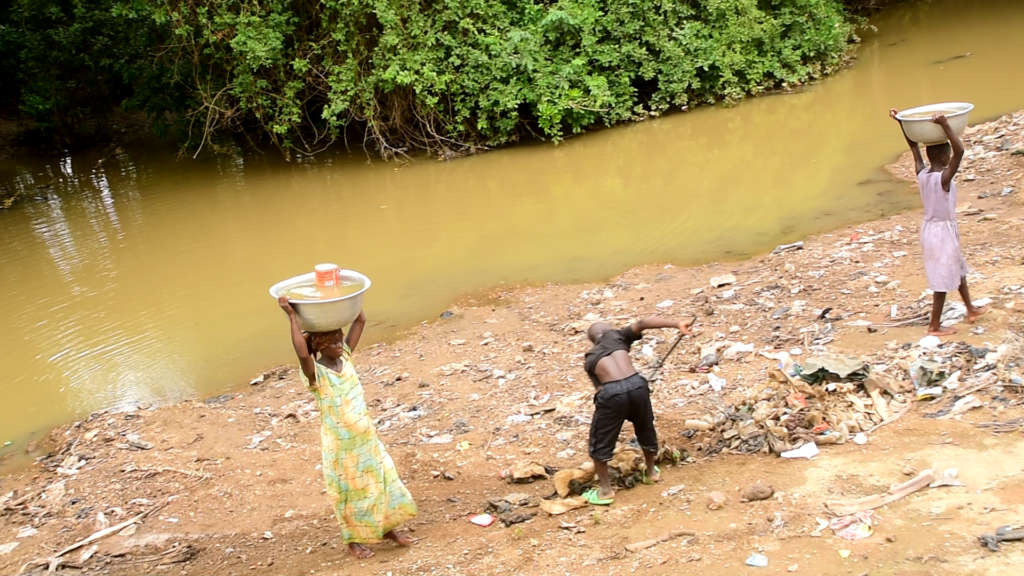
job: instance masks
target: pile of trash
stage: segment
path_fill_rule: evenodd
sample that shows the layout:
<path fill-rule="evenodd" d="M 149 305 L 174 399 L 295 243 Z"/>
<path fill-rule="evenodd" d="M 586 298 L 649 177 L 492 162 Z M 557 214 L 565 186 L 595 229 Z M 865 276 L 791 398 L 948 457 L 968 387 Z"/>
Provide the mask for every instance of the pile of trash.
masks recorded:
<path fill-rule="evenodd" d="M 834 354 L 820 354 L 809 358 L 801 364 L 795 363 L 787 352 L 772 352 L 763 351 L 761 355 L 778 361 L 778 366 L 767 371 L 768 382 L 739 403 L 728 406 L 717 414 L 707 415 L 695 422 L 688 422 L 686 435 L 695 436 L 703 427 L 709 431 L 699 441 L 698 447 L 704 454 L 715 454 L 724 451 L 736 453 L 772 453 L 781 455 L 809 443 L 817 445 L 845 443 L 851 439 L 860 440 L 859 434 L 869 431 L 903 411 L 909 403 L 909 385 L 883 374 L 873 375 L 870 365 L 862 359 Z"/>
<path fill-rule="evenodd" d="M 1015 373 L 1024 359 L 1024 337 L 1011 333 L 1004 342 L 991 348 L 975 347 L 962 342 L 942 344 L 936 337 L 926 337 L 916 344 L 889 344 L 874 362 L 859 357 L 827 353 L 816 354 L 797 364 L 787 352 L 761 351 L 760 355 L 778 362 L 776 367 L 768 370 L 766 383 L 756 388 L 741 401 L 726 406 L 718 412 L 685 423 L 684 435 L 695 438 L 698 450 L 706 456 L 726 451 L 734 453 L 772 453 L 783 456 L 809 443 L 819 446 L 853 441 L 863 445 L 867 440 L 866 433 L 904 414 L 915 400 L 945 400 L 942 407 L 926 416 L 936 418 L 953 418 L 984 404 L 973 394 L 989 387 L 1001 392 L 1000 386 L 1024 389 L 1024 383 Z M 812 456 L 818 452 L 810 448 L 796 456 Z"/>

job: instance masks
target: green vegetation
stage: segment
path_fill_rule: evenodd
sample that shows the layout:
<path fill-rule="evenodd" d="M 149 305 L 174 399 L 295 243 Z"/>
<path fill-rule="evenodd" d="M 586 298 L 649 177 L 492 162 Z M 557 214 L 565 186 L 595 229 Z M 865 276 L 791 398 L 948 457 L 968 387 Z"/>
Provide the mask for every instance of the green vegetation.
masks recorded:
<path fill-rule="evenodd" d="M 0 8 L 0 109 L 33 120 L 38 132 L 61 147 L 98 132 L 110 111 L 118 107 L 146 112 L 161 126 L 172 117 L 191 148 L 209 146 L 210 136 L 226 131 L 244 134 L 253 144 L 269 141 L 284 151 L 314 152 L 339 138 L 364 142 L 386 157 L 419 149 L 447 157 L 536 135 L 556 141 L 566 135 L 695 104 L 734 99 L 818 77 L 837 67 L 854 36 L 854 21 L 837 0 L 15 0 L 10 8 Z"/>
<path fill-rule="evenodd" d="M 172 102 L 165 97 L 176 89 L 184 96 L 186 87 L 174 85 L 152 56 L 154 48 L 161 43 L 158 26 L 150 19 L 131 21 L 114 13 L 112 0 L 13 0 L 0 7 L 0 108 L 5 116 L 31 120 L 33 135 L 55 148 L 94 143 L 94 138 L 103 137 L 110 112 L 118 107 L 149 112 L 159 119 L 159 113 L 181 107 L 185 99 Z"/>

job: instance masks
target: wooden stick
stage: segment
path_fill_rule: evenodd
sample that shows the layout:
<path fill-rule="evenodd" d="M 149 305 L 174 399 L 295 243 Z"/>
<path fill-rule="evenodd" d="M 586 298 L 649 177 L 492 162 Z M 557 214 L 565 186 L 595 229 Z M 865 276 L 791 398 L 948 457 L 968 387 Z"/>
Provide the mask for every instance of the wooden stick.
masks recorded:
<path fill-rule="evenodd" d="M 982 389 L 995 385 L 999 383 L 997 375 L 995 378 L 990 378 L 989 375 L 995 376 L 994 372 L 989 372 L 988 375 L 982 377 L 983 381 L 976 385 L 964 390 L 957 390 L 956 395 L 960 397 L 964 397 Z"/>
<path fill-rule="evenodd" d="M 827 501 L 826 506 L 829 511 L 839 516 L 848 516 L 859 512 L 878 508 L 900 499 L 929 485 L 934 479 L 933 470 L 926 470 L 913 479 L 894 487 L 886 493 L 878 494 L 851 501 Z"/>
<path fill-rule="evenodd" d="M 169 504 L 170 498 L 166 502 L 148 511 L 142 513 L 129 520 L 114 526 L 99 531 L 57 553 L 54 557 L 54 560 L 67 553 L 77 549 L 85 545 L 108 536 L 136 523 L 150 515 L 160 510 Z"/>
<path fill-rule="evenodd" d="M 928 320 L 930 318 L 930 314 L 925 314 L 927 315 L 920 316 L 897 322 L 893 323 L 871 324 L 871 327 L 898 327 L 919 322 Z"/>
<path fill-rule="evenodd" d="M 625 546 L 626 550 L 632 552 L 637 552 L 644 549 L 652 547 L 656 545 L 681 536 L 696 536 L 696 532 L 692 530 L 676 529 L 662 535 L 654 539 L 642 541 L 631 544 Z"/>
<path fill-rule="evenodd" d="M 4 508 L 8 508 L 12 509 L 20 506 L 35 496 L 35 493 L 30 493 L 16 500 L 6 503 Z"/>

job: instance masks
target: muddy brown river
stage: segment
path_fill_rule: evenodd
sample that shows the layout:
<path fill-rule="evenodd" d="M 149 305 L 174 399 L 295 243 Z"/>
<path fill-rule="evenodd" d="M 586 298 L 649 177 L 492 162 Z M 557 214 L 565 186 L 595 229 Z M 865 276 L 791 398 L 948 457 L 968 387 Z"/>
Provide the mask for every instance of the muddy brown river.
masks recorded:
<path fill-rule="evenodd" d="M 29 199 L 0 214 L 0 441 L 20 441 L 48 426 L 100 409 L 210 395 L 244 384 L 262 369 L 292 360 L 285 318 L 267 292 L 269 285 L 328 261 L 368 274 L 374 283 L 366 299 L 370 339 L 378 339 L 416 322 L 435 319 L 460 294 L 502 285 L 596 280 L 649 261 L 688 264 L 744 257 L 813 233 L 907 209 L 918 204 L 916 192 L 887 178 L 881 169 L 905 147 L 886 110 L 944 101 L 973 102 L 972 124 L 1024 107 L 1024 76 L 1019 59 L 1024 50 L 1024 2 L 934 0 L 894 8 L 874 20 L 878 32 L 865 33 L 855 66 L 798 94 L 754 98 L 734 107 L 705 108 L 573 138 L 559 145 L 529 144 L 450 162 L 418 161 L 405 166 L 367 159 L 365 153 L 338 151 L 286 164 L 274 152 L 176 160 L 174 150 L 158 144 L 34 161 L 23 159 L 0 163 L 0 185 L 27 189 Z"/>

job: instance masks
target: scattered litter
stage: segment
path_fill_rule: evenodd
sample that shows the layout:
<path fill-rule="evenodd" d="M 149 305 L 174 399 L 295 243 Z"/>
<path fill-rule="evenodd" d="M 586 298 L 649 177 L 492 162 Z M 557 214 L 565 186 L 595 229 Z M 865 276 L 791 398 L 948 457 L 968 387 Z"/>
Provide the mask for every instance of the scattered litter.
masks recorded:
<path fill-rule="evenodd" d="M 982 407 L 983 403 L 973 395 L 968 395 L 957 400 L 949 411 L 949 412 L 938 418 L 942 419 L 954 418 L 973 409 Z"/>
<path fill-rule="evenodd" d="M 723 389 L 726 384 L 726 380 L 712 373 L 708 373 L 708 382 L 712 388 L 715 392 L 719 392 Z"/>
<path fill-rule="evenodd" d="M 454 439 L 453 434 L 439 434 L 428 438 L 424 440 L 425 443 L 430 444 L 446 444 L 451 443 Z"/>
<path fill-rule="evenodd" d="M 838 553 L 840 557 L 840 558 L 845 559 L 849 558 L 851 551 L 849 550 L 839 550 Z"/>
<path fill-rule="evenodd" d="M 25 527 L 23 525 L 15 537 L 19 539 L 31 537 L 36 535 L 39 533 L 37 529 L 31 526 L 26 525 Z"/>
<path fill-rule="evenodd" d="M 674 300 L 667 299 L 657 304 L 656 307 L 659 309 L 666 309 L 670 307 L 674 304 Z"/>
<path fill-rule="evenodd" d="M 868 440 L 866 435 L 862 432 L 856 434 L 853 439 L 853 442 L 859 445 L 863 445 L 867 443 Z"/>
<path fill-rule="evenodd" d="M 506 527 L 516 524 L 528 521 L 535 517 L 537 513 L 531 512 L 532 513 L 509 514 L 504 514 L 497 519 Z"/>
<path fill-rule="evenodd" d="M 727 360 L 735 360 L 743 356 L 748 353 L 752 353 L 755 347 L 753 343 L 745 344 L 737 343 L 726 349 L 722 356 Z"/>
<path fill-rule="evenodd" d="M 685 485 L 677 485 L 671 487 L 667 489 L 661 493 L 662 497 L 667 497 L 672 496 L 682 491 L 685 487 Z"/>
<path fill-rule="evenodd" d="M 854 356 L 846 356 L 835 354 L 824 354 L 808 358 L 801 366 L 800 378 L 811 384 L 817 384 L 834 377 L 840 379 L 865 380 L 869 374 L 869 368 L 863 360 Z"/>
<path fill-rule="evenodd" d="M 703 356 L 700 363 L 695 370 L 698 372 L 707 372 L 711 368 L 719 364 L 720 362 L 720 357 L 715 353 L 711 353 Z"/>
<path fill-rule="evenodd" d="M 152 444 L 141 439 L 139 435 L 133 434 L 128 434 L 126 437 L 127 444 L 131 447 L 142 450 L 148 450 L 153 448 L 153 444 Z"/>
<path fill-rule="evenodd" d="M 796 449 L 780 453 L 781 458 L 787 458 L 791 459 L 804 458 L 810 459 L 819 454 L 820 450 L 816 444 L 811 441 Z"/>
<path fill-rule="evenodd" d="M 251 439 L 251 443 L 244 448 L 248 449 L 255 449 L 262 441 L 271 436 L 272 432 L 270 431 L 264 431 L 254 435 Z"/>
<path fill-rule="evenodd" d="M 802 250 L 804 247 L 804 241 L 800 241 L 790 244 L 780 245 L 775 248 L 771 253 L 773 255 L 779 254 L 791 251 Z"/>
<path fill-rule="evenodd" d="M 982 534 L 979 538 L 980 543 L 992 551 L 999 551 L 999 544 L 1003 542 L 1024 540 L 1024 527 L 1013 525 L 1006 525 L 998 528 L 994 534 Z M 0 553 L 2 553 L 2 547 L 0 547 Z"/>
<path fill-rule="evenodd" d="M 745 560 L 746 565 L 754 567 L 767 567 L 769 561 L 766 555 L 759 554 L 753 554 Z"/>
<path fill-rule="evenodd" d="M 909 364 L 909 371 L 914 388 L 919 390 L 923 388 L 927 388 L 945 381 L 950 376 L 942 368 L 942 364 L 933 360 L 919 359 Z"/>
<path fill-rule="evenodd" d="M 716 277 L 712 277 L 710 280 L 710 285 L 715 288 L 727 285 L 736 283 L 737 279 L 733 274 L 727 274 L 722 276 Z"/>
<path fill-rule="evenodd" d="M 954 468 L 944 469 L 943 476 L 929 485 L 930 488 L 935 488 L 943 486 L 951 486 L 964 487 L 965 485 L 957 479 L 958 473 L 958 469 Z"/>
<path fill-rule="evenodd" d="M 549 479 L 549 474 L 543 465 L 534 461 L 520 461 L 510 470 L 503 473 L 503 478 L 509 478 L 512 482 L 523 483 L 528 483 L 537 478 Z"/>
<path fill-rule="evenodd" d="M 566 498 L 568 499 L 550 500 L 541 500 L 540 505 L 541 509 L 553 516 L 562 514 L 586 506 L 586 501 L 582 498 Z"/>
<path fill-rule="evenodd" d="M 837 536 L 849 540 L 857 540 L 869 537 L 873 534 L 872 524 L 875 523 L 873 510 L 865 510 L 852 515 L 838 517 L 831 520 L 829 526 Z"/>
<path fill-rule="evenodd" d="M 13 542 L 0 545 L 0 556 L 8 554 L 14 550 L 20 543 L 18 542 Z"/>
<path fill-rule="evenodd" d="M 496 517 L 489 514 L 481 514 L 469 518 L 469 522 L 477 525 L 483 527 L 487 527 L 491 525 L 496 521 Z"/>

